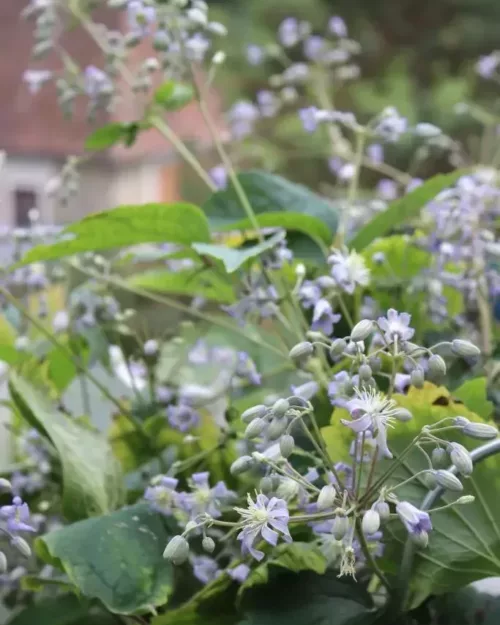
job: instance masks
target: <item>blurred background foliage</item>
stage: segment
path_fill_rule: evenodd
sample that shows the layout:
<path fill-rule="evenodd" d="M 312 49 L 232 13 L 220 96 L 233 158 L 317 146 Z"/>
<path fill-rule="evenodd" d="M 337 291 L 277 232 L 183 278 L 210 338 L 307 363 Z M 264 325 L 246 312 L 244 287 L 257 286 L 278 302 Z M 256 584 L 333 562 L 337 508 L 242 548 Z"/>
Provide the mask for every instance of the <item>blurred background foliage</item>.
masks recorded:
<path fill-rule="evenodd" d="M 267 45 L 276 41 L 276 28 L 285 17 L 292 16 L 309 21 L 315 34 L 323 34 L 329 17 L 339 15 L 347 22 L 350 37 L 361 44 L 362 52 L 359 58 L 361 78 L 341 86 L 327 85 L 338 109 L 352 111 L 364 122 L 388 106 L 394 106 L 413 123 L 423 120 L 438 125 L 447 133 L 463 142 L 475 162 L 484 156 L 483 126 L 469 115 L 456 114 L 453 107 L 460 102 L 476 102 L 494 113 L 499 85 L 480 78 L 473 69 L 478 58 L 500 47 L 500 2 L 496 0 L 210 0 L 213 17 L 222 20 L 229 28 L 229 37 L 224 47 L 228 57 L 223 75 L 217 80 L 226 108 L 239 98 L 254 100 L 256 91 L 267 87 L 269 75 L 281 68 L 271 62 L 255 67 L 248 65 L 245 54 L 247 44 Z M 330 176 L 325 157 L 328 151 L 326 137 L 318 133 L 306 136 L 296 113 L 269 122 L 275 128 L 272 137 L 263 123 L 259 133 L 241 146 L 251 162 L 257 155 L 263 166 L 320 189 Z M 403 144 L 387 152 L 387 160 L 402 170 L 408 170 L 415 146 Z M 449 169 L 449 165 L 436 158 L 426 162 L 424 169 L 412 174 L 424 177 Z M 497 121 L 493 116 L 489 121 L 491 134 L 495 135 Z M 369 187 L 377 180 L 368 174 L 362 184 Z M 303 99 L 298 107 L 312 104 L 305 93 Z M 310 149 L 311 158 L 306 158 Z"/>

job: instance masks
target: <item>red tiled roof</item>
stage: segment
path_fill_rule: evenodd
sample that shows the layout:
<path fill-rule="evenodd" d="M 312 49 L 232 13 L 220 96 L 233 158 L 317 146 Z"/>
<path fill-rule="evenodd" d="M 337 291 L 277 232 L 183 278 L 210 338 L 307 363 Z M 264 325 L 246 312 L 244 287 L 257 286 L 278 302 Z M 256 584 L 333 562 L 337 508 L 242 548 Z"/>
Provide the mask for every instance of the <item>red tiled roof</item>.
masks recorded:
<path fill-rule="evenodd" d="M 72 119 L 65 119 L 57 103 L 55 85 L 47 84 L 33 97 L 21 77 L 26 68 L 58 69 L 62 65 L 54 54 L 40 62 L 33 62 L 31 58 L 33 24 L 21 19 L 20 14 L 23 7 L 29 4 L 28 0 L 0 0 L 0 39 L 4 53 L 0 57 L 0 148 L 11 155 L 37 155 L 63 158 L 67 155 L 82 153 L 85 138 L 94 128 L 86 120 L 86 103 L 84 98 L 79 98 Z M 194 102 L 179 112 L 168 114 L 166 120 L 176 133 L 185 140 L 209 144 L 211 139 Z M 156 130 L 151 130 L 141 134 L 133 148 L 127 149 L 120 147 L 113 148 L 108 154 L 113 159 L 124 160 L 149 157 L 157 159 L 168 155 L 172 150 Z M 101 52 L 82 28 L 75 28 L 63 36 L 62 47 L 83 67 L 90 64 L 101 65 Z M 118 119 L 130 121 L 136 118 L 138 110 L 129 91 L 115 114 Z M 132 64 L 148 55 L 148 44 L 146 42 L 134 50 Z M 220 102 L 218 97 L 212 93 L 209 106 L 216 118 L 220 119 Z M 110 26 L 117 25 L 118 13 L 101 13 L 100 18 Z M 106 123 L 106 116 L 102 115 L 96 126 Z"/>

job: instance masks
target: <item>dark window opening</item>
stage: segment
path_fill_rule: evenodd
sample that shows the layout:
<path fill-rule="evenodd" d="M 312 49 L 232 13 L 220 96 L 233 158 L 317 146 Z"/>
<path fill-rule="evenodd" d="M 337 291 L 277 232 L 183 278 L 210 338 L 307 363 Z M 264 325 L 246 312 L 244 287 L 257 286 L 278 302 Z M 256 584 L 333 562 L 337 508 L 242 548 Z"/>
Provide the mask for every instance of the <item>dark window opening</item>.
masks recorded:
<path fill-rule="evenodd" d="M 30 211 L 37 208 L 37 197 L 35 191 L 28 189 L 16 189 L 14 193 L 14 223 L 16 227 L 25 228 L 29 227 L 31 224 L 29 216 Z"/>

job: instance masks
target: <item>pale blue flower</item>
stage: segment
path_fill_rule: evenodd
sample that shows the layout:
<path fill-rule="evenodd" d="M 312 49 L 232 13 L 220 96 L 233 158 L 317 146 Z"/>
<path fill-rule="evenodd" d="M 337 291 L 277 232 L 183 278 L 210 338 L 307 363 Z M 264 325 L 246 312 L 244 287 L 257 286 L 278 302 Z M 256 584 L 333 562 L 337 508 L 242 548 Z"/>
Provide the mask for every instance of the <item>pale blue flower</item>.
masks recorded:
<path fill-rule="evenodd" d="M 314 331 L 318 331 L 323 332 L 326 336 L 330 336 L 333 332 L 334 325 L 340 321 L 342 315 L 334 313 L 330 304 L 326 299 L 320 299 L 315 305 L 313 313 L 311 329 Z"/>
<path fill-rule="evenodd" d="M 30 511 L 27 503 L 23 502 L 19 496 L 15 496 L 12 501 L 12 505 L 5 505 L 0 507 L 0 519 L 6 521 L 7 530 L 12 533 L 21 531 L 34 532 L 36 529 L 29 524 L 30 518 Z"/>
<path fill-rule="evenodd" d="M 193 573 L 197 579 L 204 584 L 207 584 L 220 576 L 222 572 L 217 563 L 214 559 L 207 556 L 202 555 L 192 557 Z"/>
<path fill-rule="evenodd" d="M 399 313 L 394 309 L 390 308 L 387 313 L 387 317 L 380 317 L 378 320 L 378 324 L 384 333 L 386 341 L 390 343 L 394 342 L 396 338 L 400 341 L 408 341 L 413 337 L 415 330 L 410 327 L 411 315 L 405 312 Z"/>
<path fill-rule="evenodd" d="M 168 516 L 171 515 L 176 504 L 177 496 L 178 495 L 175 490 L 178 484 L 178 480 L 174 478 L 166 476 L 163 476 L 159 481 L 159 482 L 147 488 L 144 495 L 144 498 L 151 503 L 152 508 L 161 513 Z"/>
<path fill-rule="evenodd" d="M 432 525 L 430 517 L 428 513 L 417 508 L 409 502 L 404 501 L 398 503 L 396 506 L 396 511 L 409 533 L 417 536 L 432 530 Z"/>

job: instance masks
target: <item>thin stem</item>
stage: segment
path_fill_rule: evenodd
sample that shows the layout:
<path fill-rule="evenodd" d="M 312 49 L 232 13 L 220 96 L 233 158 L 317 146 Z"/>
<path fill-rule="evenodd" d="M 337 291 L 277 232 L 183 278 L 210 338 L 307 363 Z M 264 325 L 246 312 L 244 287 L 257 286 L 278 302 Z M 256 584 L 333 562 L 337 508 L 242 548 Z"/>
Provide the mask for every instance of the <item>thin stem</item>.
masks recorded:
<path fill-rule="evenodd" d="M 359 472 L 357 480 L 356 496 L 356 500 L 360 499 L 359 498 L 362 480 L 363 471 L 364 463 L 364 459 L 365 439 L 366 433 L 362 431 L 361 443 L 361 447 L 359 457 Z M 356 455 L 354 460 L 358 461 Z"/>
<path fill-rule="evenodd" d="M 354 327 L 354 323 L 349 311 L 341 294 L 339 293 L 338 292 L 337 297 L 338 301 L 343 315 L 344 315 L 346 321 L 351 329 Z"/>
<path fill-rule="evenodd" d="M 358 517 L 355 523 L 356 531 L 361 548 L 366 559 L 374 573 L 378 577 L 380 581 L 389 592 L 391 591 L 391 587 L 387 579 L 375 560 L 371 552 L 365 536 L 363 532 L 360 518 Z"/>

